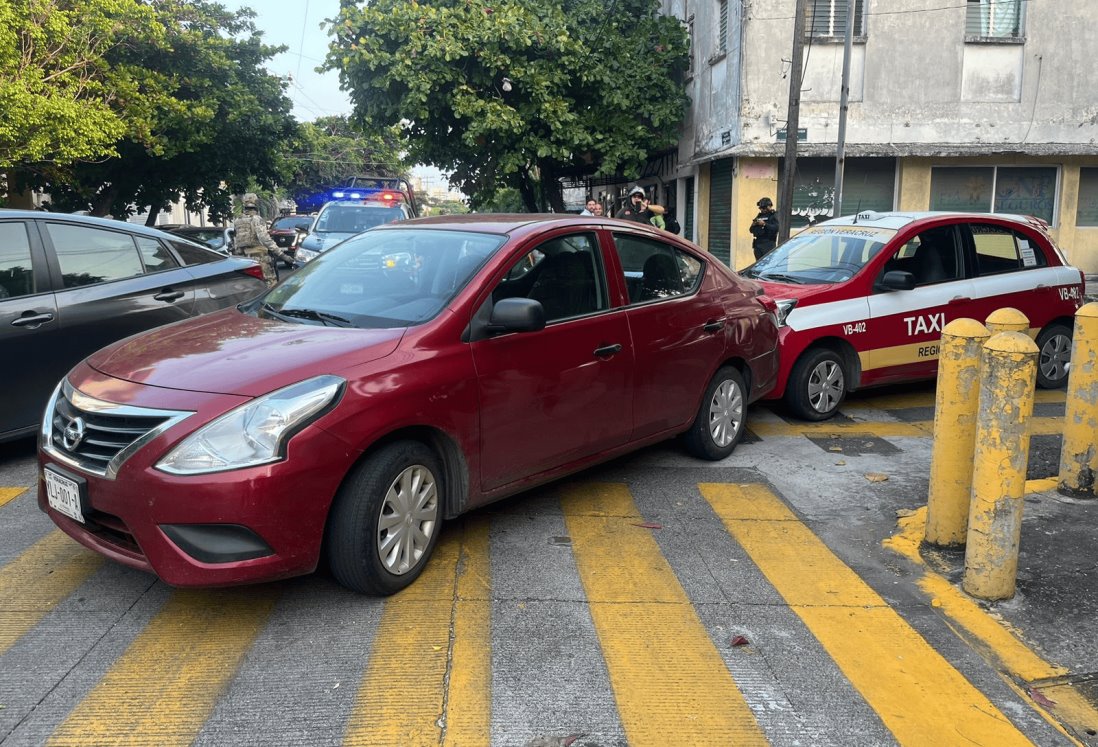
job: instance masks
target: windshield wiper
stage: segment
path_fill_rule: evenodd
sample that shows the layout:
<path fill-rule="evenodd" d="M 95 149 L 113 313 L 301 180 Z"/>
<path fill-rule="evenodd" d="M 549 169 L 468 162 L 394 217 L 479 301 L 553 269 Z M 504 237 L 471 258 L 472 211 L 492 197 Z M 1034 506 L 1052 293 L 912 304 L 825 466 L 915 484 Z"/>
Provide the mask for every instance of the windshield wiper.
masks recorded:
<path fill-rule="evenodd" d="M 311 309 L 276 309 L 268 303 L 264 302 L 262 308 L 273 315 L 283 317 L 307 319 L 320 322 L 328 326 L 348 327 L 353 326 L 349 320 L 339 316 Z"/>
<path fill-rule="evenodd" d="M 767 273 L 759 273 L 756 277 L 762 280 L 775 280 L 784 282 L 788 282 L 796 284 L 803 284 L 806 282 L 799 278 L 790 275 L 777 273 Z"/>

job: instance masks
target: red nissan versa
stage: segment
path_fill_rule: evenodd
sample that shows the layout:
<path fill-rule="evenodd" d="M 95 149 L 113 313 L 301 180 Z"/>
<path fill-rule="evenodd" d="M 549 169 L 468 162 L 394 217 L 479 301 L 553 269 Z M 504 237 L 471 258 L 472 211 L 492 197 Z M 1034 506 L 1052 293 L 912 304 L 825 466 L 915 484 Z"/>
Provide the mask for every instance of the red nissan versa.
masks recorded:
<path fill-rule="evenodd" d="M 1067 384 L 1074 314 L 1083 301 L 1084 275 L 1069 265 L 1038 219 L 1002 214 L 869 212 L 832 220 L 804 230 L 741 273 L 759 280 L 780 308 L 781 371 L 778 384 L 769 397 L 783 397 L 794 414 L 813 421 L 833 416 L 848 391 L 861 387 L 935 377 L 941 333 L 946 323 L 964 317 L 984 321 L 993 310 L 1014 306 L 1026 315 L 1039 350 L 1037 385 L 1047 389 Z"/>
<path fill-rule="evenodd" d="M 39 504 L 65 533 L 118 562 L 154 572 L 172 586 L 210 586 L 252 582 L 310 573 L 325 552 L 337 581 L 359 592 L 389 594 L 409 585 L 422 570 L 438 538 L 442 520 L 636 448 L 681 434 L 690 452 L 714 461 L 729 456 L 743 433 L 746 404 L 768 393 L 777 378 L 777 309 L 753 281 L 743 280 L 686 240 L 636 223 L 594 218 L 476 215 L 416 220 L 370 230 L 329 251 L 253 302 L 122 341 L 91 356 L 71 371 L 53 395 L 41 432 Z"/>

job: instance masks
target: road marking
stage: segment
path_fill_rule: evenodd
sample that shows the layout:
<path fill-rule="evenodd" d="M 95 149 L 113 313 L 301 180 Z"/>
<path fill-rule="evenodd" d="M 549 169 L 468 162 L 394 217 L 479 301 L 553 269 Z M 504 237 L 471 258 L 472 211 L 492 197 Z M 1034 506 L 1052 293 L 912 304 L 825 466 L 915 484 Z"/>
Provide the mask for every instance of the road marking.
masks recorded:
<path fill-rule="evenodd" d="M 958 744 L 1028 745 L 1032 744 L 979 690 L 975 688 L 828 548 L 764 485 L 700 484 L 699 489 L 730 532 L 750 556 L 901 744 Z"/>
<path fill-rule="evenodd" d="M 279 594 L 272 586 L 236 588 L 224 591 L 176 591 L 87 697 L 78 704 L 51 737 L 49 744 L 70 746 L 89 745 L 186 745 L 192 742 L 237 671 L 238 665 L 267 621 Z"/>
<path fill-rule="evenodd" d="M 37 542 L 0 570 L 0 654 L 4 653 L 22 636 L 41 621 L 46 614 L 87 580 L 105 562 L 102 557 L 86 549 L 59 531 L 53 531 Z"/>
<path fill-rule="evenodd" d="M 651 535 L 651 530 L 636 526 L 642 520 L 626 486 L 611 483 L 567 487 L 561 500 L 575 558 L 629 745 L 742 745 L 767 744 L 766 738 L 688 598 Z"/>
<path fill-rule="evenodd" d="M 467 521 L 464 539 L 459 525 L 447 527 L 422 575 L 410 587 L 386 600 L 363 681 L 343 741 L 344 745 L 438 745 L 443 736 L 448 744 L 489 744 L 490 652 L 489 568 L 487 527 L 476 521 Z"/>
<path fill-rule="evenodd" d="M 885 438 L 890 437 L 915 437 L 924 438 L 933 436 L 934 424 L 932 420 L 911 422 L 860 421 L 848 422 L 827 421 L 818 423 L 792 423 L 752 420 L 748 426 L 753 433 L 761 438 L 772 437 L 795 437 L 809 435 L 859 436 L 866 435 Z M 1064 424 L 1063 416 L 1031 417 L 1029 431 L 1030 435 L 1054 435 L 1062 433 Z"/>
<path fill-rule="evenodd" d="M 0 487 L 0 507 L 8 503 L 20 495 L 28 489 L 24 487 Z"/>

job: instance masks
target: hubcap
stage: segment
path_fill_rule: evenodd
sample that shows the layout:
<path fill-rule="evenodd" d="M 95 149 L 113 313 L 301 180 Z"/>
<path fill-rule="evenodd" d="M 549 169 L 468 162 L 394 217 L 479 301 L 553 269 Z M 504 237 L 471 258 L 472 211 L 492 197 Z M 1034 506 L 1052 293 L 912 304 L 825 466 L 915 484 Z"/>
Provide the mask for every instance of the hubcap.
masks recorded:
<path fill-rule="evenodd" d="M 844 381 L 841 368 L 836 362 L 828 360 L 820 363 L 813 369 L 808 382 L 808 392 L 809 402 L 813 409 L 820 413 L 828 413 L 837 407 L 844 393 Z"/>
<path fill-rule="evenodd" d="M 379 556 L 387 571 L 395 575 L 401 575 L 415 568 L 427 550 L 436 529 L 438 517 L 438 498 L 436 482 L 433 473 L 424 465 L 412 465 L 401 472 L 390 486 L 383 500 L 378 526 L 377 545 Z"/>
<path fill-rule="evenodd" d="M 1048 339 L 1040 352 L 1039 364 L 1042 375 L 1047 379 L 1053 381 L 1058 381 L 1067 376 L 1071 355 L 1071 339 L 1065 335 L 1054 335 Z"/>
<path fill-rule="evenodd" d="M 735 440 L 743 423 L 743 397 L 737 384 L 731 380 L 722 381 L 715 392 L 710 404 L 709 421 L 710 433 L 715 445 L 722 448 L 727 446 Z"/>

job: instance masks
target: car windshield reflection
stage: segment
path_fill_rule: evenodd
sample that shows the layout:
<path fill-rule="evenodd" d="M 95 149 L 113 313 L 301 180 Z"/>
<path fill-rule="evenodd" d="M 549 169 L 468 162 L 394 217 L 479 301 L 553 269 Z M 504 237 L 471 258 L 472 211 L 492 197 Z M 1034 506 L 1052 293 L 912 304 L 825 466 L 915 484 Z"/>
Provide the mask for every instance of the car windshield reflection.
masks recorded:
<path fill-rule="evenodd" d="M 442 310 L 507 238 L 500 235 L 429 229 L 394 229 L 367 232 L 344 242 L 304 267 L 249 308 L 250 313 L 298 323 L 366 328 L 384 328 L 410 326 L 429 320 Z"/>
<path fill-rule="evenodd" d="M 744 270 L 742 274 L 755 279 L 798 284 L 833 284 L 847 281 L 860 271 L 884 246 L 896 233 L 893 229 L 869 228 L 863 229 L 857 226 L 819 226 L 804 230 Z"/>

